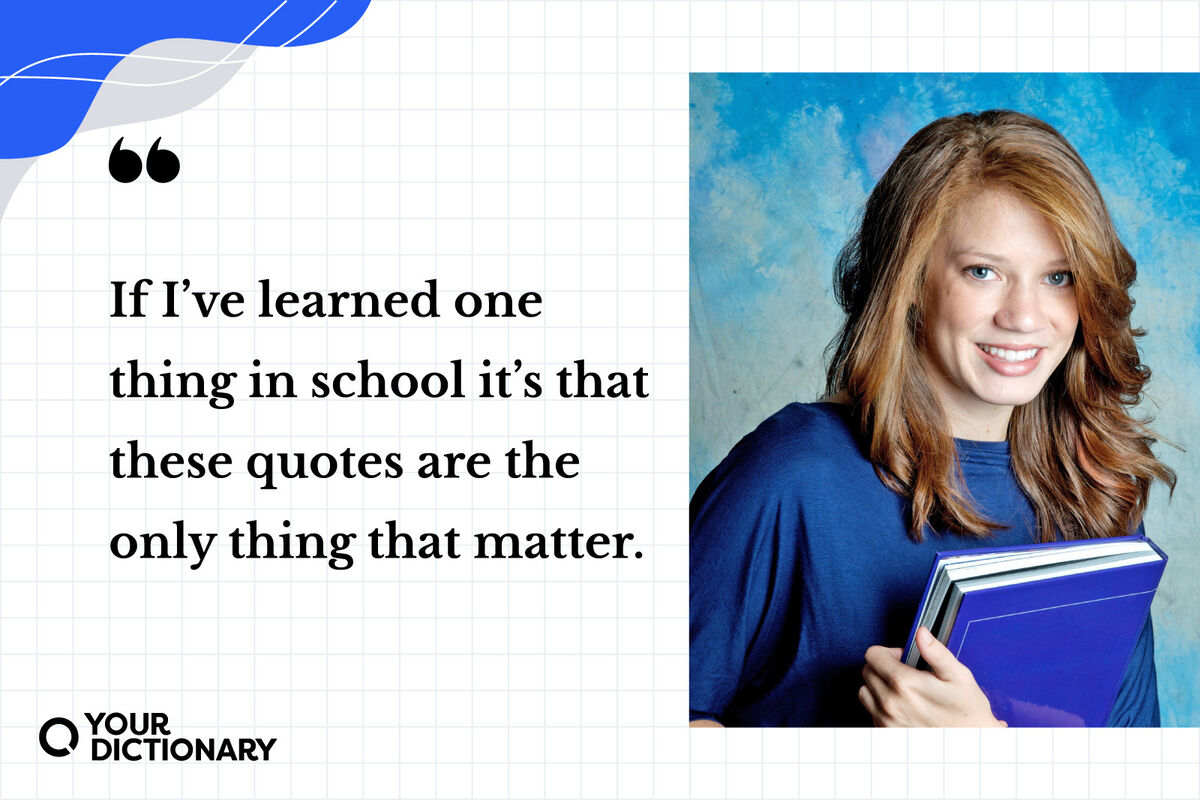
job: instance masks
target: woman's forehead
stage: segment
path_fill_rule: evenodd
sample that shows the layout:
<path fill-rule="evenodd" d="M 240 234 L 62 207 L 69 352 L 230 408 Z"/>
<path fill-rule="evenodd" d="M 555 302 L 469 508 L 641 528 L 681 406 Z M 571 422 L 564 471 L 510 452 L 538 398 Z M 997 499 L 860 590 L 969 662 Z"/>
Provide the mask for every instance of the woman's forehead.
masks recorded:
<path fill-rule="evenodd" d="M 943 256 L 953 259 L 970 256 L 1000 265 L 1033 263 L 1039 266 L 1061 266 L 1069 263 L 1057 230 L 1050 220 L 1028 201 L 1013 192 L 988 187 L 966 198 L 951 209 L 939 239 Z"/>

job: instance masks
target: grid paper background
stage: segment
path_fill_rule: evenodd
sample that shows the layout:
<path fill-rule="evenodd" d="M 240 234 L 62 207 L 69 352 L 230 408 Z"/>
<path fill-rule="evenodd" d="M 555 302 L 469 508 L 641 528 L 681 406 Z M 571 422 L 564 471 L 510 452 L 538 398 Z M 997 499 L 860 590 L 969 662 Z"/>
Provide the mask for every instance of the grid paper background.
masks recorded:
<path fill-rule="evenodd" d="M 325 45 L 257 53 L 227 86 L 199 108 L 166 120 L 87 133 L 36 163 L 0 221 L 0 797 L 1200 797 L 1200 739 L 1196 730 L 1104 731 L 687 730 L 687 99 L 689 71 L 946 70 L 1200 70 L 1200 4 L 1193 2 L 701 2 L 621 0 L 375 0 L 356 29 Z M 582 357 L 596 370 L 648 368 L 651 401 L 239 401 L 223 412 L 198 401 L 110 401 L 107 372 L 132 357 L 146 364 L 246 372 L 252 359 L 302 375 L 368 358 L 379 370 L 512 361 L 551 371 Z M 636 533 L 642 560 L 369 562 L 335 573 L 319 562 L 240 562 L 219 551 L 197 572 L 180 562 L 115 561 L 106 551 L 111 532 L 161 530 L 183 517 L 191 530 L 224 531 L 255 517 L 268 530 L 367 530 L 392 517 L 411 530 L 552 529 L 561 526 Z M 114 481 L 107 476 L 109 450 L 134 437 L 152 450 L 315 451 L 503 450 L 523 439 L 581 454 L 582 476 L 574 481 L 306 481 L 263 492 L 245 475 L 222 481 Z M 282 320 L 109 320 L 109 281 L 146 277 L 249 293 L 260 278 L 290 288 L 412 290 L 436 276 L 441 290 L 542 291 L 544 316 L 505 324 L 456 320 L 316 324 Z M 95 763 L 45 757 L 35 741 L 42 720 L 99 711 L 166 711 L 177 735 L 279 737 L 268 764 Z M 184 170 L 173 184 L 115 184 L 105 168 L 117 137 L 144 151 L 158 135 L 180 155 Z"/>

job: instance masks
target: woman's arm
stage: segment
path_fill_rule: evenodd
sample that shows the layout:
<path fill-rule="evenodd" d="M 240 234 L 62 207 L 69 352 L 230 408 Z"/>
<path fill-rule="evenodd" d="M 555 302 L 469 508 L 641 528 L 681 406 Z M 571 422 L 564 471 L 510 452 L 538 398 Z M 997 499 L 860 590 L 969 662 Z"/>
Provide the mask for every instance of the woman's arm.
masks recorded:
<path fill-rule="evenodd" d="M 792 491 L 794 448 L 786 446 L 790 439 L 776 430 L 782 423 L 769 421 L 739 443 L 698 488 L 691 503 L 689 610 L 690 614 L 689 683 L 690 716 L 711 720 L 728 719 L 741 726 L 757 723 L 740 715 L 737 698 L 745 676 L 757 674 L 774 651 L 774 644 L 784 627 L 777 619 L 790 603 L 798 576 L 795 542 L 802 534 L 799 506 Z"/>
<path fill-rule="evenodd" d="M 696 719 L 689 722 L 689 727 L 702 728 L 725 728 L 722 724 L 715 720 L 711 719 Z"/>

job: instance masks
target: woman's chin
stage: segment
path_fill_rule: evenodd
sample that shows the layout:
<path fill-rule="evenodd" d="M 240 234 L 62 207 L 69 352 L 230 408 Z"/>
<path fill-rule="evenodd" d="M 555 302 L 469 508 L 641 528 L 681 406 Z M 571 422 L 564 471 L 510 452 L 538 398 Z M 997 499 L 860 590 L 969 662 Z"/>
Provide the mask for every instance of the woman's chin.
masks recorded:
<path fill-rule="evenodd" d="M 977 399 L 986 405 L 995 407 L 999 409 L 1010 409 L 1025 405 L 1035 399 L 1040 391 L 1041 386 L 1039 385 L 1031 389 L 1026 389 L 1014 387 L 1007 387 L 1003 390 L 995 391 L 987 391 L 977 394 Z"/>

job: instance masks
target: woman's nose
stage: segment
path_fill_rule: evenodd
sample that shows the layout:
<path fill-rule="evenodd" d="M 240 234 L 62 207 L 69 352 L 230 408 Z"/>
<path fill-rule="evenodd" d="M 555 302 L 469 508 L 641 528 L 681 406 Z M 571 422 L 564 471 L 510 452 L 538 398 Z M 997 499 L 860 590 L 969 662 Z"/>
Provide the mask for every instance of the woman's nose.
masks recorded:
<path fill-rule="evenodd" d="M 1017 331 L 1031 331 L 1038 330 L 1046 324 L 1046 317 L 1036 290 L 1030 290 L 1017 287 L 1006 294 L 1004 302 L 996 315 L 995 323 L 1002 328 Z"/>

